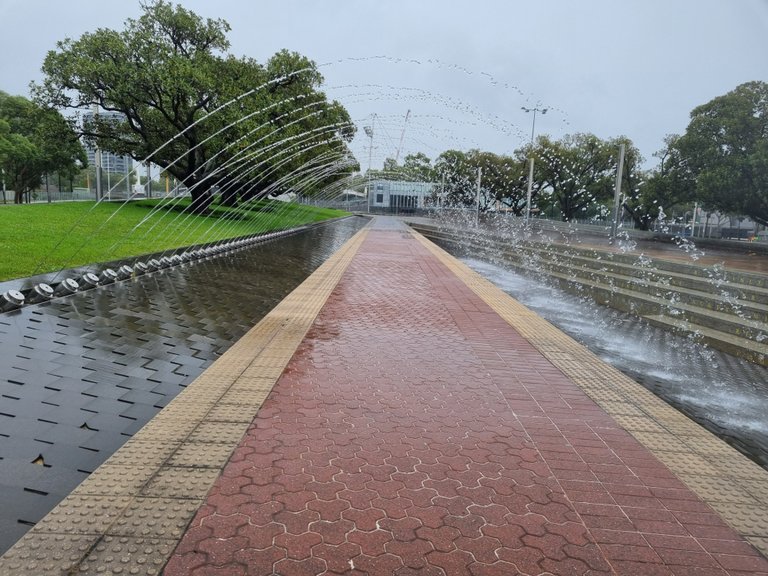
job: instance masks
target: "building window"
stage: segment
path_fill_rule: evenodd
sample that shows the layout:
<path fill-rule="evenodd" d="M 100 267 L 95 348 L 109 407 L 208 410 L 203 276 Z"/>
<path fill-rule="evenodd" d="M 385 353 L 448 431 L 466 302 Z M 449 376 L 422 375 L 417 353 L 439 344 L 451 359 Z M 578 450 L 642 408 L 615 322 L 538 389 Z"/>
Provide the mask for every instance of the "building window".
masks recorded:
<path fill-rule="evenodd" d="M 379 204 L 383 203 L 383 194 L 376 194 L 376 203 Z"/>

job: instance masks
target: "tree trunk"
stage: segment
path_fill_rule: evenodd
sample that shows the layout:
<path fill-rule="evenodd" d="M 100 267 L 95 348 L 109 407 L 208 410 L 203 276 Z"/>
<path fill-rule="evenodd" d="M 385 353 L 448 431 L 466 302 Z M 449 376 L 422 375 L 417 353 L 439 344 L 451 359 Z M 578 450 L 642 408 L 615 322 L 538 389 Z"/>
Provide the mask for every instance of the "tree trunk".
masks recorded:
<path fill-rule="evenodd" d="M 191 210 L 193 214 L 204 214 L 208 213 L 211 204 L 213 200 L 213 196 L 210 189 L 197 189 L 190 193 L 192 197 Z"/>

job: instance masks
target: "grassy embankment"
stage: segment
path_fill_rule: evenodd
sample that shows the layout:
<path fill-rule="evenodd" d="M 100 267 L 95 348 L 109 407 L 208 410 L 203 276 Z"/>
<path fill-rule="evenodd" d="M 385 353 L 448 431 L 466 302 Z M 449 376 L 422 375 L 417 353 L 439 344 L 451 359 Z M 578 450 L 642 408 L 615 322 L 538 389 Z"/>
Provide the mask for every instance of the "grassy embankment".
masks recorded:
<path fill-rule="evenodd" d="M 123 204 L 83 202 L 0 206 L 0 220 L 3 230 L 0 241 L 0 280 L 8 280 L 73 267 L 246 235 L 291 228 L 304 224 L 341 216 L 345 212 L 274 201 L 259 201 L 250 209 L 230 209 L 215 205 L 208 216 L 192 216 L 182 211 L 186 205 L 159 200 L 143 200 Z"/>

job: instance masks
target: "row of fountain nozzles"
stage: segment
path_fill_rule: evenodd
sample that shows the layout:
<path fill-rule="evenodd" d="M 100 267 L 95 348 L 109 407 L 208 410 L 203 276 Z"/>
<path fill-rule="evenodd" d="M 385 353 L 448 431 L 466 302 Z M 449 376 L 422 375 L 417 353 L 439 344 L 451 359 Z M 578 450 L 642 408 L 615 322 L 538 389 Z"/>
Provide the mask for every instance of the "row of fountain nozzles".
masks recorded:
<path fill-rule="evenodd" d="M 81 277 L 79 282 L 70 278 L 65 279 L 53 287 L 46 283 L 41 282 L 35 285 L 26 296 L 21 291 L 13 289 L 7 291 L 0 295 L 0 312 L 7 312 L 28 304 L 35 304 L 47 301 L 57 297 L 66 296 L 84 290 L 126 279 L 134 274 L 134 269 L 127 265 L 123 265 L 116 271 L 110 268 L 103 270 L 100 275 L 88 271 Z"/>
<path fill-rule="evenodd" d="M 253 238 L 245 238 L 220 244 L 215 244 L 202 248 L 168 256 L 163 256 L 158 259 L 153 258 L 145 262 L 136 262 L 134 267 L 123 265 L 116 271 L 110 268 L 104 269 L 99 276 L 92 272 L 84 273 L 79 282 L 70 278 L 64 280 L 54 287 L 42 282 L 35 285 L 26 297 L 21 291 L 13 289 L 7 291 L 0 295 L 0 313 L 13 310 L 28 304 L 35 304 L 47 301 L 57 297 L 67 296 L 79 291 L 83 291 L 99 286 L 173 266 L 233 249 L 243 247 L 256 241 L 263 241 L 282 234 L 279 232 L 274 232 Z"/>

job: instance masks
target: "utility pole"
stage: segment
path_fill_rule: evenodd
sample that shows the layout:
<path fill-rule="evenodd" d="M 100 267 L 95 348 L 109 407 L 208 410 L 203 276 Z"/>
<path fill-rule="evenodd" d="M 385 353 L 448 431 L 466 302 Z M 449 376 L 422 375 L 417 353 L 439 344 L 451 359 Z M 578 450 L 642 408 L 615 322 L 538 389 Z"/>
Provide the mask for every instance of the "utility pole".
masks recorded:
<path fill-rule="evenodd" d="M 625 152 L 625 144 L 621 143 L 619 151 L 619 159 L 616 176 L 614 200 L 614 205 L 612 223 L 612 227 L 610 237 L 610 243 L 615 242 L 617 236 L 621 211 L 620 207 L 621 201 L 621 187 L 623 175 L 623 168 Z"/>

